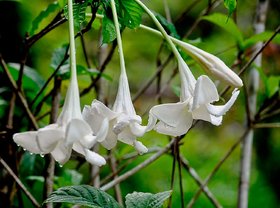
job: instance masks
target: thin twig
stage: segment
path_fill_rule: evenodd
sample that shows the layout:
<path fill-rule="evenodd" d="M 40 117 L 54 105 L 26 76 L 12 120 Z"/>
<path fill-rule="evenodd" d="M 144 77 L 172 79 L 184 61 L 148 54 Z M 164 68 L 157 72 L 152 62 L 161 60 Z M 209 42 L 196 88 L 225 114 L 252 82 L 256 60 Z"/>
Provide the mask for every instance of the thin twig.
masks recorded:
<path fill-rule="evenodd" d="M 14 92 L 16 93 L 20 100 L 24 108 L 24 109 L 28 116 L 30 120 L 33 127 L 33 128 L 38 129 L 38 125 L 35 118 L 30 110 L 27 102 L 25 98 L 22 94 L 18 89 L 18 87 L 15 81 L 10 73 L 10 72 L 4 60 L 0 53 L 0 63 L 10 83 L 13 88 Z"/>
<path fill-rule="evenodd" d="M 110 164 L 112 172 L 114 174 L 114 178 L 115 180 L 118 176 L 116 172 L 117 170 L 117 165 L 116 160 L 111 150 L 110 153 L 109 157 L 110 161 Z M 114 187 L 115 192 L 116 196 L 116 198 L 118 202 L 122 207 L 123 205 L 122 193 L 121 191 L 120 184 L 116 184 Z"/>
<path fill-rule="evenodd" d="M 172 149 L 172 159 L 173 157 L 172 164 L 171 177 L 171 181 L 170 190 L 173 190 L 174 188 L 175 175 L 176 163 L 176 157 L 177 153 L 176 152 L 177 150 L 176 145 L 178 145 L 178 141 L 176 137 L 175 140 L 175 142 Z M 169 198 L 168 203 L 168 208 L 171 208 L 172 204 L 172 194 Z"/>
<path fill-rule="evenodd" d="M 253 124 L 253 128 L 280 128 L 280 123 L 259 123 L 254 125 Z"/>
<path fill-rule="evenodd" d="M 180 156 L 180 148 L 178 143 L 176 146 L 177 150 L 176 153 L 177 163 L 178 161 L 178 166 L 179 182 L 180 190 L 181 200 L 181 207 L 184 208 L 184 196 L 183 183 L 182 168 L 182 164 Z"/>
<path fill-rule="evenodd" d="M 85 95 L 95 86 L 98 81 L 102 76 L 102 74 L 104 71 L 108 63 L 109 63 L 113 56 L 116 46 L 117 46 L 116 41 L 114 41 L 111 49 L 106 58 L 100 67 L 99 72 L 100 72 L 97 76 L 92 82 L 89 86 L 80 92 L 80 96 L 84 96 Z"/>
<path fill-rule="evenodd" d="M 19 186 L 26 195 L 30 200 L 34 206 L 39 208 L 40 207 L 41 207 L 39 203 L 37 201 L 33 196 L 27 189 L 21 181 L 16 175 L 6 162 L 1 158 L 3 157 L 0 157 L 0 162 L 8 172 L 14 179 Z"/>
<path fill-rule="evenodd" d="M 105 191 L 111 188 L 117 184 L 125 180 L 131 176 L 133 175 L 140 170 L 144 168 L 156 160 L 168 151 L 174 143 L 175 141 L 175 139 L 172 139 L 164 148 L 155 154 L 150 157 L 140 164 L 129 171 L 128 171 L 122 175 L 110 182 L 101 187 L 101 190 Z"/>
<path fill-rule="evenodd" d="M 215 197 L 210 191 L 207 186 L 203 187 L 203 183 L 202 179 L 201 179 L 197 173 L 194 168 L 191 167 L 188 160 L 181 155 L 180 154 L 180 159 L 183 167 L 188 171 L 190 175 L 195 181 L 198 185 L 202 187 L 202 190 L 206 196 L 215 207 L 220 208 L 222 207 Z"/>
<path fill-rule="evenodd" d="M 221 2 L 221 0 L 216 0 L 214 1 L 210 4 L 207 5 L 209 6 L 200 13 L 199 17 L 197 17 L 195 21 L 188 31 L 184 36 L 185 38 L 190 36 L 191 34 L 198 25 L 201 20 L 201 16 L 202 17 L 206 15 L 214 8 L 218 6 Z"/>
<path fill-rule="evenodd" d="M 239 76 L 243 74 L 251 65 L 255 60 L 262 52 L 267 46 L 276 36 L 280 31 L 280 25 L 275 29 L 274 33 L 262 46 L 251 58 L 241 69 L 238 73 Z M 223 96 L 230 88 L 231 87 L 226 87 L 220 94 L 220 96 Z"/>
<path fill-rule="evenodd" d="M 252 128 L 242 142 L 241 156 L 240 167 L 240 174 L 238 194 L 238 208 L 248 208 L 248 201 L 251 167 L 251 158 L 253 145 L 254 129 Z M 251 68 L 249 72 L 249 79 L 247 83 L 248 85 L 248 93 L 246 93 L 247 97 L 246 101 L 247 111 L 247 126 L 252 126 L 252 120 L 254 119 L 257 112 L 257 95 L 259 88 L 259 83 L 260 77 L 258 70 L 255 68 Z M 259 34 L 265 31 L 265 23 L 268 5 L 268 0 L 264 1 L 258 1 L 258 4 L 256 8 L 256 15 L 254 25 L 255 34 Z M 254 60 L 254 65 L 261 68 L 262 62 L 262 55 L 263 54 L 259 53 Z M 262 47 L 262 43 L 260 42 L 254 46 L 254 51 L 259 52 Z"/>
<path fill-rule="evenodd" d="M 229 150 L 215 166 L 213 170 L 212 170 L 198 190 L 190 201 L 188 205 L 186 206 L 189 208 L 191 208 L 194 204 L 198 198 L 203 189 L 207 186 L 208 183 L 211 179 L 216 173 L 220 168 L 222 165 L 229 157 L 237 147 L 240 143 L 246 137 L 250 130 L 249 128 L 247 129 L 246 129 L 244 133 L 239 140 L 234 143 Z"/>

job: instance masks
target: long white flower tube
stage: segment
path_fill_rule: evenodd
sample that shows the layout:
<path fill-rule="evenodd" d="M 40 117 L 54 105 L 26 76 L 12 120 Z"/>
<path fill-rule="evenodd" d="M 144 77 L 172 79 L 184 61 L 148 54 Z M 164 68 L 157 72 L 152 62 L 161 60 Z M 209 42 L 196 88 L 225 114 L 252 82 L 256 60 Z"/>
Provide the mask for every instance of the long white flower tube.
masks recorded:
<path fill-rule="evenodd" d="M 141 126 L 142 121 L 141 117 L 136 114 L 131 98 L 129 87 L 128 79 L 126 73 L 122 44 L 121 36 L 119 26 L 117 13 L 115 4 L 114 0 L 111 0 L 111 5 L 117 38 L 118 48 L 120 60 L 120 65 L 121 71 L 119 81 L 119 85 L 115 101 L 112 110 L 111 110 L 102 103 L 96 100 L 92 102 L 91 106 L 85 106 L 83 112 L 83 116 L 85 120 L 89 123 L 93 130 L 98 129 L 101 125 L 101 123 L 107 123 L 109 127 L 108 133 L 105 139 L 101 143 L 104 147 L 108 149 L 112 149 L 116 144 L 118 140 L 133 146 L 137 150 L 139 154 L 143 154 L 149 150 L 140 142 L 136 140 L 137 137 L 141 137 L 146 131 L 146 127 Z"/>
<path fill-rule="evenodd" d="M 146 131 L 150 130 L 154 128 L 158 132 L 173 136 L 179 136 L 184 134 L 188 131 L 192 124 L 193 119 L 199 119 L 211 122 L 214 125 L 220 125 L 222 121 L 222 116 L 228 111 L 235 101 L 240 91 L 234 90 L 231 98 L 225 105 L 217 106 L 212 105 L 211 103 L 220 99 L 216 88 L 213 82 L 205 75 L 201 76 L 196 80 L 190 70 L 173 43 L 170 36 L 166 32 L 153 13 L 139 0 L 135 0 L 146 12 L 152 19 L 171 48 L 178 62 L 178 67 L 181 80 L 181 88 L 180 101 L 179 103 L 163 104 L 152 107 L 149 113 L 149 121 Z M 196 51 L 196 56 L 202 56 L 197 49 Z M 221 64 L 215 64 L 220 68 Z"/>
<path fill-rule="evenodd" d="M 94 136 L 91 128 L 82 118 L 80 107 L 80 103 L 76 69 L 75 47 L 74 34 L 74 25 L 72 0 L 68 0 L 69 29 L 70 43 L 70 63 L 71 73 L 70 84 L 65 98 L 65 102 L 61 112 L 55 124 L 51 124 L 43 128 L 38 129 L 38 131 L 32 131 L 14 134 L 13 139 L 16 143 L 32 153 L 45 155 L 43 154 L 51 153 L 55 160 L 62 165 L 68 161 L 71 155 L 72 149 L 85 156 L 86 160 L 95 165 L 101 166 L 106 163 L 105 159 L 101 156 L 89 150 L 97 141 L 104 139 L 107 132 L 107 128 L 101 128 Z"/>
<path fill-rule="evenodd" d="M 152 107 L 149 114 L 150 118 L 150 122 L 148 128 L 149 129 L 153 128 L 160 133 L 161 133 L 173 136 L 179 136 L 185 134 L 189 130 L 192 125 L 193 119 L 205 120 L 215 125 L 220 125 L 222 121 L 222 117 L 231 107 L 234 103 L 240 91 L 234 90 L 230 99 L 226 104 L 217 106 L 211 104 L 211 103 L 219 100 L 219 96 L 216 87 L 212 81 L 205 75 L 200 76 L 196 81 L 186 63 L 181 59 L 178 66 L 180 74 L 181 80 L 181 87 L 180 102 L 177 103 L 163 104 Z M 157 119 L 159 121 L 157 124 Z"/>
<path fill-rule="evenodd" d="M 168 37 L 175 43 L 175 44 L 179 46 L 189 55 L 200 64 L 200 65 L 205 71 L 228 84 L 235 87 L 242 87 L 243 83 L 239 76 L 227 66 L 226 65 L 222 60 L 215 56 L 192 45 L 177 39 L 171 36 Z M 140 25 L 141 28 L 151 32 L 157 35 L 162 36 L 162 33 L 156 30 L 151 28 L 144 25 Z"/>

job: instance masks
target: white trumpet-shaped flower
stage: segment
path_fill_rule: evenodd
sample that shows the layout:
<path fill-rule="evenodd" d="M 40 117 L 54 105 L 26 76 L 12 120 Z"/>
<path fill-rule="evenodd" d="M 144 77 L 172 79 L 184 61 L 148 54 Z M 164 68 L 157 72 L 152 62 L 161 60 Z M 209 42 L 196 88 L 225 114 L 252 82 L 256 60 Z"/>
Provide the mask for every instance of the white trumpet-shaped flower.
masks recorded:
<path fill-rule="evenodd" d="M 211 74 L 216 77 L 220 80 L 222 80 L 228 84 L 235 87 L 240 87 L 244 86 L 242 81 L 237 74 L 228 67 L 226 66 L 224 62 L 217 57 L 192 45 L 177 39 L 171 36 L 166 35 L 168 34 L 163 35 L 163 30 L 162 33 L 156 30 L 146 26 L 142 25 L 140 25 L 140 27 L 153 33 L 158 35 L 163 36 L 179 46 L 189 55 L 200 64 L 200 65 L 207 73 Z M 158 27 L 162 27 L 159 24 Z M 169 44 L 173 44 L 171 43 L 169 42 Z"/>
<path fill-rule="evenodd" d="M 180 46 L 183 49 L 195 60 L 196 60 L 205 71 L 232 86 L 237 87 L 242 87 L 243 83 L 239 76 L 233 71 L 221 60 L 217 57 L 194 46 L 185 42 L 179 40 L 175 38 L 171 38 L 173 42 Z"/>
<path fill-rule="evenodd" d="M 142 119 L 136 113 L 133 105 L 131 99 L 128 81 L 125 68 L 125 63 L 122 46 L 122 43 L 115 2 L 114 0 L 111 0 L 111 5 L 117 40 L 119 52 L 121 73 L 119 80 L 119 85 L 117 94 L 115 102 L 111 110 L 99 101 L 94 100 L 90 108 L 89 106 L 84 107 L 83 114 L 84 118 L 90 125 L 94 131 L 100 127 L 101 123 L 105 123 L 109 126 L 109 130 L 107 135 L 105 139 L 101 142 L 104 147 L 108 149 L 112 149 L 116 144 L 118 140 L 133 146 L 137 150 L 139 154 L 143 154 L 149 150 L 140 142 L 135 139 L 141 136 L 146 132 L 146 127 L 141 126 Z"/>
<path fill-rule="evenodd" d="M 189 130 L 192 125 L 193 119 L 197 119 L 204 120 L 210 122 L 214 125 L 220 125 L 222 121 L 222 116 L 228 111 L 235 101 L 240 91 L 234 90 L 230 99 L 225 105 L 214 105 L 210 103 L 220 100 L 216 87 L 212 81 L 205 75 L 200 76 L 197 80 L 194 77 L 187 65 L 181 57 L 178 57 L 178 66 L 180 74 L 181 80 L 181 87 L 180 102 L 177 103 L 163 104 L 152 107 L 149 114 L 149 123 L 146 130 L 150 130 L 153 128 L 160 133 L 161 133 L 173 136 L 179 136 L 185 134 Z"/>
<path fill-rule="evenodd" d="M 105 164 L 106 162 L 104 158 L 96 153 L 89 150 L 96 142 L 104 139 L 107 132 L 107 127 L 101 128 L 94 136 L 90 126 L 86 122 L 82 120 L 82 116 L 80 108 L 80 103 L 76 69 L 75 47 L 74 36 L 74 22 L 72 0 L 68 0 L 69 31 L 70 43 L 71 78 L 69 87 L 65 98 L 65 102 L 62 111 L 55 124 L 49 125 L 36 131 L 32 131 L 14 134 L 13 139 L 16 143 L 32 153 L 43 154 L 51 153 L 55 160 L 61 164 L 61 165 L 68 161 L 71 155 L 72 149 L 85 156 L 86 160 L 95 165 L 101 166 Z"/>
<path fill-rule="evenodd" d="M 56 122 L 38 130 L 14 134 L 13 138 L 16 143 L 32 153 L 44 155 L 44 154 L 51 153 L 55 160 L 61 164 L 63 164 L 70 159 L 72 149 L 85 156 L 86 160 L 95 165 L 101 166 L 106 163 L 105 159 L 99 155 L 89 150 L 98 140 L 102 140 L 107 132 L 106 128 L 101 128 L 99 132 L 94 136 L 90 127 L 82 118 L 80 107 L 79 95 L 77 81 L 72 79 L 69 86 L 62 111 Z"/>
<path fill-rule="evenodd" d="M 112 149 L 116 144 L 118 140 L 125 143 L 133 146 L 137 150 L 139 154 L 143 154 L 149 150 L 140 142 L 136 140 L 137 137 L 141 137 L 146 131 L 146 127 L 142 126 L 141 125 L 142 120 L 140 116 L 136 115 L 136 113 L 131 100 L 128 82 L 126 74 L 122 72 L 120 76 L 119 86 L 115 102 L 111 110 L 98 100 L 94 100 L 90 106 L 85 106 L 82 113 L 84 120 L 88 122 L 94 132 L 102 127 L 102 125 L 106 125 L 106 121 L 109 128 L 108 133 L 105 139 L 101 143 L 104 147 L 108 149 Z"/>

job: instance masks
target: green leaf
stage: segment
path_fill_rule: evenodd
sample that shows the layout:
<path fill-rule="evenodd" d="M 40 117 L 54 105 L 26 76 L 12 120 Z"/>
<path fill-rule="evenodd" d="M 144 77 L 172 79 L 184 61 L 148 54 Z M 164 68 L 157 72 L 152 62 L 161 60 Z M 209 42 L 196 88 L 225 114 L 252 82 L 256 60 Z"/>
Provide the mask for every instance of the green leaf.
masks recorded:
<path fill-rule="evenodd" d="M 79 30 L 81 26 L 81 25 L 85 23 L 86 15 L 86 10 L 88 3 L 88 1 L 83 1 L 80 3 L 73 3 L 73 7 L 74 23 L 75 27 Z M 64 8 L 64 14 L 67 20 L 68 18 L 68 6 L 67 4 Z"/>
<path fill-rule="evenodd" d="M 41 156 L 33 154 L 32 155 L 28 152 L 25 152 L 21 160 L 20 165 L 19 173 L 21 178 L 25 179 L 29 179 L 30 175 L 35 176 L 35 175 L 39 176 L 44 173 L 45 161 Z"/>
<path fill-rule="evenodd" d="M 169 22 L 166 18 L 161 15 L 157 13 L 155 15 L 156 17 L 159 21 L 165 28 L 166 29 L 168 30 L 170 35 L 173 37 L 178 38 L 176 39 L 180 39 L 180 36 L 179 36 L 175 27 L 173 23 Z"/>
<path fill-rule="evenodd" d="M 120 18 L 120 24 L 125 26 L 131 29 L 134 29 L 140 25 L 142 20 L 143 9 L 133 0 L 119 0 L 119 10 L 118 14 Z"/>
<path fill-rule="evenodd" d="M 274 95 L 278 90 L 279 92 L 280 86 L 280 76 L 272 76 L 268 77 L 267 81 L 266 85 L 267 83 L 266 89 L 268 97 L 272 97 L 272 95 Z"/>
<path fill-rule="evenodd" d="M 49 196 L 45 201 L 44 203 L 54 202 L 58 203 L 62 203 L 64 202 L 91 207 L 98 208 L 120 208 L 120 205 L 116 202 L 114 198 L 109 195 L 105 192 L 88 185 L 80 185 L 78 186 L 73 186 L 63 187 L 55 191 L 51 194 Z"/>
<path fill-rule="evenodd" d="M 61 9 L 64 8 L 65 4 L 66 6 L 67 0 L 58 0 L 58 3 Z"/>
<path fill-rule="evenodd" d="M 67 54 L 68 44 L 67 46 L 66 44 L 61 47 L 56 49 L 55 50 L 52 55 L 51 62 L 50 66 L 55 70 L 61 63 L 64 60 L 65 56 L 66 52 Z M 62 65 L 62 66 L 65 65 L 69 65 L 69 57 Z"/>
<path fill-rule="evenodd" d="M 66 169 L 64 170 L 63 168 L 63 171 L 59 177 L 57 177 L 55 181 L 56 181 L 55 185 L 58 187 L 63 187 L 73 185 L 80 185 L 82 181 L 83 175 L 77 171 L 75 170 Z"/>
<path fill-rule="evenodd" d="M 102 42 L 105 43 L 109 43 L 113 41 L 116 37 L 116 33 L 114 24 L 112 20 L 110 19 L 105 15 L 103 19 L 102 20 L 102 35 L 103 39 Z"/>
<path fill-rule="evenodd" d="M 44 82 L 43 78 L 40 75 L 36 70 L 30 67 L 26 66 L 24 66 L 24 71 L 22 83 L 23 83 L 23 89 L 27 91 L 31 91 L 32 92 L 31 95 L 34 96 L 35 96 L 34 92 L 36 92 L 43 86 Z M 16 63 L 9 63 L 8 65 L 10 72 L 14 79 L 15 80 L 17 80 L 19 74 L 20 64 Z"/>
<path fill-rule="evenodd" d="M 126 199 L 125 203 L 127 208 L 161 208 L 163 205 L 164 201 L 170 197 L 171 193 L 171 191 L 164 191 L 166 192 L 161 192 L 156 194 L 137 192 L 133 192 L 132 194 L 128 194 L 126 197 Z"/>
<path fill-rule="evenodd" d="M 237 26 L 231 18 L 229 18 L 225 15 L 217 13 L 211 15 L 202 17 L 202 19 L 210 22 L 217 25 L 226 31 L 234 37 L 239 45 L 241 45 L 243 41 L 243 37 L 242 34 Z"/>
<path fill-rule="evenodd" d="M 244 50 L 248 48 L 261 41 L 266 41 L 275 33 L 271 31 L 266 31 L 258 34 L 256 34 L 245 40 L 244 41 L 242 45 L 242 49 Z M 280 34 L 277 34 L 272 41 L 273 42 L 277 44 L 280 44 Z"/>
<path fill-rule="evenodd" d="M 31 34 L 29 35 L 34 35 L 35 31 L 38 29 L 41 22 L 52 13 L 58 10 L 59 10 L 60 6 L 59 7 L 58 1 L 57 3 L 56 1 L 52 3 L 48 5 L 48 6 L 45 10 L 41 11 L 39 15 L 34 19 L 32 23 L 32 27 L 29 33 Z"/>
<path fill-rule="evenodd" d="M 236 8 L 237 2 L 236 0 L 224 0 L 224 4 L 227 9 L 229 13 L 228 17 L 229 16 L 231 16 L 235 9 Z"/>

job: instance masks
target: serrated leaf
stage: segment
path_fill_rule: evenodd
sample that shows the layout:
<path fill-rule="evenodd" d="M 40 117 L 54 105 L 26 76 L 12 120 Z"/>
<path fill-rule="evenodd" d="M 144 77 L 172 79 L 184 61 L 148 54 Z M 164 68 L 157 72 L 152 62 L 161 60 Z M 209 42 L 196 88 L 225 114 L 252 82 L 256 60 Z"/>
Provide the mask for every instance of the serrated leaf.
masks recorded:
<path fill-rule="evenodd" d="M 31 34 L 29 35 L 34 35 L 35 31 L 38 29 L 41 22 L 52 13 L 60 9 L 60 7 L 58 3 L 58 1 L 57 3 L 56 1 L 52 3 L 48 5 L 48 6 L 45 10 L 41 11 L 39 15 L 33 20 L 31 29 L 29 33 Z"/>
<path fill-rule="evenodd" d="M 63 187 L 61 188 L 49 195 L 48 199 L 44 201 L 44 203 L 48 203 L 52 202 L 61 203 L 65 202 L 74 204 L 97 208 L 120 208 L 120 206 L 115 200 L 115 199 L 105 192 L 88 185 L 81 185 L 77 186 L 73 186 Z"/>
<path fill-rule="evenodd" d="M 244 41 L 242 45 L 242 49 L 244 50 L 252 46 L 258 42 L 262 41 L 266 41 L 275 33 L 271 31 L 266 31 L 258 34 L 256 34 L 245 40 Z M 280 44 L 280 34 L 277 34 L 272 41 L 273 42 L 277 44 Z"/>
<path fill-rule="evenodd" d="M 103 40 L 102 38 L 102 43 L 109 43 L 113 41 L 116 37 L 116 33 L 115 28 L 113 21 L 106 16 L 104 16 L 104 18 L 102 20 L 102 34 Z"/>
<path fill-rule="evenodd" d="M 155 13 L 156 17 L 163 26 L 168 30 L 170 35 L 173 37 L 178 38 L 176 39 L 180 39 L 180 36 L 179 36 L 175 27 L 173 23 L 169 22 L 166 18 L 161 15 L 157 13 L 156 14 Z"/>
<path fill-rule="evenodd" d="M 202 17 L 202 19 L 210 22 L 219 26 L 233 36 L 236 40 L 239 45 L 242 45 L 243 37 L 242 33 L 241 32 L 237 26 L 231 18 L 229 18 L 225 15 L 217 13 L 213 13 L 215 14 L 210 14 L 212 15 Z"/>
<path fill-rule="evenodd" d="M 126 197 L 126 202 L 125 200 L 126 207 L 131 208 L 161 208 L 163 205 L 164 201 L 170 197 L 171 193 L 171 191 L 164 191 L 166 192 L 161 192 L 156 194 L 137 192 L 133 192 L 132 194 L 128 194 Z"/>
<path fill-rule="evenodd" d="M 234 11 L 236 7 L 237 3 L 237 1 L 235 0 L 224 0 L 224 4 L 227 9 L 229 13 L 229 16 L 231 16 L 231 15 Z"/>
<path fill-rule="evenodd" d="M 120 24 L 125 26 L 131 29 L 134 29 L 140 25 L 142 20 L 143 9 L 133 0 L 120 0 L 119 3 L 119 10 L 118 15 L 121 16 L 120 20 Z"/>
<path fill-rule="evenodd" d="M 73 9 L 74 23 L 75 27 L 79 30 L 81 26 L 85 21 L 86 17 L 86 10 L 88 3 L 88 1 L 83 1 L 85 2 L 77 3 L 73 3 Z M 68 6 L 67 4 L 64 8 L 64 14 L 67 20 L 68 18 Z"/>

